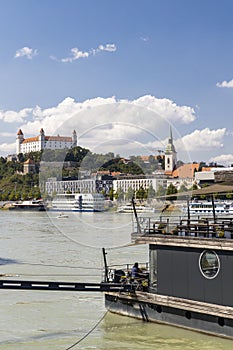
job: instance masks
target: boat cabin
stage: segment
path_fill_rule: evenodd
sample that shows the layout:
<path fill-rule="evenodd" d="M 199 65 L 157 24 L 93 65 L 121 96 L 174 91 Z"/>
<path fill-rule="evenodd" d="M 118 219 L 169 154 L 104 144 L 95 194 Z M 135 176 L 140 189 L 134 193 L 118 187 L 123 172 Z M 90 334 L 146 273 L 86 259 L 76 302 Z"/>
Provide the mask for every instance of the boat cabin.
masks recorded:
<path fill-rule="evenodd" d="M 180 220 L 175 226 L 173 217 L 171 223 L 169 219 L 153 222 L 150 218 L 146 228 L 139 232 L 132 233 L 133 240 L 138 244 L 148 244 L 149 250 L 149 262 L 148 285 L 140 287 L 138 283 L 132 293 L 123 293 L 118 294 L 110 292 L 105 294 L 106 307 L 111 311 L 149 321 L 166 323 L 204 332 L 233 338 L 233 281 L 231 277 L 233 264 L 233 219 L 223 219 L 219 222 L 208 219 L 197 221 L 193 224 L 186 220 Z"/>

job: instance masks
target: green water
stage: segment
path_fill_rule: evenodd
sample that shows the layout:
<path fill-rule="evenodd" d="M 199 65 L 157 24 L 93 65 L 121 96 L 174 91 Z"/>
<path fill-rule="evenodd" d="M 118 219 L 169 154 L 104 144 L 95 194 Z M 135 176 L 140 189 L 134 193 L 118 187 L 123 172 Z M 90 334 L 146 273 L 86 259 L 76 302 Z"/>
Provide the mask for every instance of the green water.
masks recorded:
<path fill-rule="evenodd" d="M 164 325 L 148 323 L 138 320 L 105 312 L 103 295 L 99 293 L 73 292 L 23 291 L 0 290 L 0 350 L 32 350 L 36 349 L 45 350 L 67 350 L 73 345 L 72 349 L 122 349 L 143 350 L 147 349 L 186 350 L 192 350 L 233 349 L 232 341 Z M 69 215 L 68 219 L 61 220 L 56 218 L 56 213 L 25 213 L 0 211 L 0 274 L 9 274 L 12 278 L 46 280 L 100 282 L 102 277 L 102 247 L 107 248 L 107 259 L 109 264 L 133 263 L 137 261 L 148 261 L 148 252 L 146 246 L 127 246 L 130 242 L 130 235 L 132 224 L 130 215 L 107 213 Z"/>

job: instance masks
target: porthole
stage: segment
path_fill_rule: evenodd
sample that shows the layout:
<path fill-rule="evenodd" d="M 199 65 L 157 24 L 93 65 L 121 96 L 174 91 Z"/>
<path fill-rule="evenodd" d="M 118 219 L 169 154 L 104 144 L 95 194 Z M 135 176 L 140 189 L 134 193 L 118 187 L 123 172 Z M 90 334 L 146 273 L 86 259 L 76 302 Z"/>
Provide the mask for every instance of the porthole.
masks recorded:
<path fill-rule="evenodd" d="M 159 314 L 160 313 L 162 312 L 162 308 L 161 305 L 157 305 L 156 310 Z"/>
<path fill-rule="evenodd" d="M 222 328 L 225 324 L 224 318 L 220 317 L 218 319 L 218 323 Z"/>
<path fill-rule="evenodd" d="M 213 279 L 214 278 L 218 275 L 220 268 L 220 261 L 218 255 L 213 251 L 209 251 L 205 250 L 207 251 L 202 252 L 199 259 L 199 267 L 201 272 L 203 276 L 209 279 Z"/>

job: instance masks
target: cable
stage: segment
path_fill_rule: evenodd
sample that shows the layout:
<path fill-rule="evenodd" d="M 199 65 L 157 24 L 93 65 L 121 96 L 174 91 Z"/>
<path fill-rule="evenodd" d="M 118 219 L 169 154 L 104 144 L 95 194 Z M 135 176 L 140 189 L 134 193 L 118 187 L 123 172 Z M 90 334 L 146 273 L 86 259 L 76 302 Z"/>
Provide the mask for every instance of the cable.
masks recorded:
<path fill-rule="evenodd" d="M 106 316 L 108 312 L 108 309 L 105 313 L 99 320 L 91 330 L 89 331 L 81 338 L 76 342 L 64 350 L 69 350 L 73 348 L 81 342 L 91 334 L 103 320 Z"/>

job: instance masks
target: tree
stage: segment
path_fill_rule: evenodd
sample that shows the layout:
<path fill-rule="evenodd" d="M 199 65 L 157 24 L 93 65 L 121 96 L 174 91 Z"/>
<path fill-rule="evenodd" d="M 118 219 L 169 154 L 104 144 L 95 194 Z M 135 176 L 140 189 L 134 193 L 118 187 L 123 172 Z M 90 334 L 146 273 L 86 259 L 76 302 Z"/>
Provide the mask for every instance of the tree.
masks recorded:
<path fill-rule="evenodd" d="M 156 192 L 153 187 L 151 184 L 147 190 L 147 199 L 150 200 L 153 198 L 155 198 L 156 194 Z"/>
<path fill-rule="evenodd" d="M 168 187 L 166 193 L 166 195 L 178 194 L 176 193 L 178 192 L 176 187 L 171 183 Z M 177 196 L 174 196 L 170 197 L 170 200 L 176 200 L 177 198 Z"/>
<path fill-rule="evenodd" d="M 128 190 L 125 195 L 125 196 L 127 200 L 131 200 L 134 196 L 134 191 L 132 187 L 130 186 L 128 189 Z"/>
<path fill-rule="evenodd" d="M 145 189 L 141 186 L 137 192 L 136 190 L 136 199 L 142 200 L 147 198 L 147 191 L 145 191 Z"/>
<path fill-rule="evenodd" d="M 160 184 L 156 193 L 157 196 L 160 197 L 165 195 L 166 193 L 166 189 L 161 185 Z"/>
<path fill-rule="evenodd" d="M 113 188 L 111 188 L 108 193 L 109 199 L 112 200 L 113 200 L 114 196 L 114 192 Z"/>
<path fill-rule="evenodd" d="M 124 192 L 121 187 L 119 187 L 116 192 L 114 196 L 117 201 L 122 201 L 124 198 Z"/>

